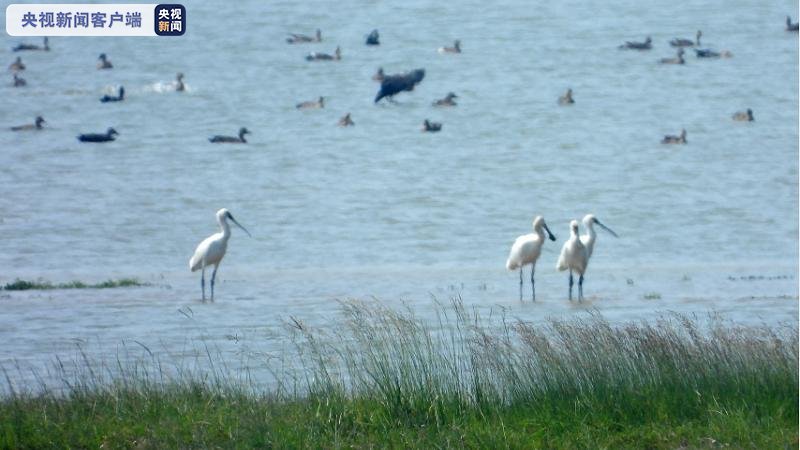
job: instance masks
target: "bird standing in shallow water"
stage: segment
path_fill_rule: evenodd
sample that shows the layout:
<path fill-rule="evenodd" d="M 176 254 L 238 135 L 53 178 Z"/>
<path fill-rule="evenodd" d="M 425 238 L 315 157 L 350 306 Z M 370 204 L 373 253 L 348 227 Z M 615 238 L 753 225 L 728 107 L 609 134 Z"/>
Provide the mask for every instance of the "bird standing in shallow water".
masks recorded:
<path fill-rule="evenodd" d="M 797 22 L 793 23 L 791 21 L 790 16 L 786 16 L 786 31 L 794 32 L 798 32 L 799 29 L 800 31 L 800 23 Z"/>
<path fill-rule="evenodd" d="M 377 29 L 375 29 L 367 36 L 366 41 L 366 45 L 375 46 L 380 45 L 379 38 L 379 33 Z"/>
<path fill-rule="evenodd" d="M 225 255 L 228 241 L 230 237 L 231 233 L 227 220 L 229 219 L 251 237 L 250 233 L 241 225 L 238 223 L 227 209 L 223 208 L 216 213 L 216 218 L 221 230 L 205 239 L 198 245 L 189 263 L 190 270 L 194 272 L 198 270 L 202 270 L 201 280 L 202 300 L 205 301 L 205 280 L 204 275 L 206 267 L 213 265 L 214 267 L 210 284 L 211 288 L 211 301 L 214 301 L 214 293 L 215 277 L 220 263 Z"/>
<path fill-rule="evenodd" d="M 520 302 L 523 298 L 523 266 L 530 264 L 531 268 L 532 301 L 535 301 L 535 288 L 534 275 L 536 263 L 541 253 L 541 249 L 545 240 L 545 230 L 551 241 L 555 241 L 556 237 L 551 232 L 547 226 L 542 216 L 536 216 L 532 223 L 534 232 L 517 237 L 511 248 L 506 264 L 507 270 L 514 270 L 519 268 L 520 276 Z"/>
<path fill-rule="evenodd" d="M 616 238 L 619 236 L 612 230 L 603 224 L 592 214 L 587 214 L 582 220 L 583 225 L 587 232 L 587 233 L 580 236 L 581 243 L 583 244 L 587 251 L 587 257 L 591 258 L 593 251 L 594 244 L 596 240 L 596 234 L 592 225 L 596 224 Z"/>
<path fill-rule="evenodd" d="M 176 76 L 176 80 L 175 89 L 177 92 L 181 92 L 185 91 L 185 85 L 183 81 L 184 75 L 183 73 L 178 73 Z"/>
<path fill-rule="evenodd" d="M 583 244 L 578 234 L 578 223 L 575 219 L 570 222 L 570 238 L 563 246 L 556 267 L 560 271 L 569 270 L 569 300 L 572 301 L 573 271 L 579 275 L 579 302 L 583 299 L 582 285 L 584 278 L 584 274 L 588 265 L 589 256 L 586 248 Z"/>

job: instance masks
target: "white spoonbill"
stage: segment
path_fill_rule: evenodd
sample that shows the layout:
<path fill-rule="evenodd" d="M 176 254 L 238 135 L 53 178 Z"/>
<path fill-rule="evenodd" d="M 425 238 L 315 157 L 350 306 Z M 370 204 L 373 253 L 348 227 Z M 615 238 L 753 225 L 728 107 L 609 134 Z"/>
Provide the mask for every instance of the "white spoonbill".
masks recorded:
<path fill-rule="evenodd" d="M 583 299 L 582 289 L 582 285 L 589 258 L 587 249 L 581 241 L 579 234 L 579 223 L 575 220 L 570 221 L 570 238 L 563 246 L 556 267 L 560 272 L 569 269 L 570 273 L 569 278 L 569 300 L 572 301 L 573 271 L 578 273 L 579 277 L 579 301 Z"/>
<path fill-rule="evenodd" d="M 204 275 L 206 266 L 214 265 L 211 281 L 211 299 L 213 302 L 214 296 L 214 287 L 217 270 L 226 252 L 228 241 L 231 235 L 230 228 L 226 220 L 229 219 L 251 237 L 250 233 L 241 225 L 237 222 L 231 214 L 226 208 L 222 208 L 216 214 L 216 218 L 221 230 L 205 239 L 199 244 L 190 260 L 189 265 L 191 271 L 202 270 L 201 283 L 203 301 L 205 301 L 205 280 Z"/>
<path fill-rule="evenodd" d="M 581 243 L 586 247 L 588 259 L 592 257 L 593 249 L 596 239 L 596 234 L 593 228 L 593 224 L 596 224 L 600 227 L 608 232 L 616 238 L 620 237 L 615 232 L 603 224 L 592 214 L 587 214 L 582 220 L 583 225 L 587 232 L 587 233 L 580 236 Z"/>
<path fill-rule="evenodd" d="M 546 231 L 550 240 L 555 241 L 556 237 L 551 232 L 547 226 L 542 216 L 536 216 L 532 223 L 534 232 L 520 236 L 516 239 L 511 248 L 506 264 L 507 270 L 514 270 L 519 267 L 520 275 L 520 301 L 522 301 L 523 296 L 522 292 L 523 288 L 523 265 L 531 264 L 531 274 L 532 300 L 535 301 L 535 286 L 534 279 L 535 265 L 540 255 L 542 246 L 545 240 L 545 235 L 544 231 Z"/>

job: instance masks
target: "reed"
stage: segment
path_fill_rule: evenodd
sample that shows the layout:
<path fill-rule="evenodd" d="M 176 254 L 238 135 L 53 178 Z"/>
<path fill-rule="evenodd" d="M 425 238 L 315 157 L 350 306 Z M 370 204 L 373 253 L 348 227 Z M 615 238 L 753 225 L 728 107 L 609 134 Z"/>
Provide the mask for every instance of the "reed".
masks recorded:
<path fill-rule="evenodd" d="M 249 374 L 229 370 L 222 355 L 207 348 L 194 369 L 162 361 L 147 348 L 144 361 L 101 367 L 84 354 L 70 365 L 59 361 L 54 370 L 61 383 L 23 390 L 15 387 L 7 370 L 6 394 L 0 404 L 0 447 L 258 447 L 388 447 L 583 448 L 640 448 L 717 447 L 796 448 L 798 444 L 798 330 L 795 324 L 779 327 L 737 325 L 715 317 L 699 318 L 669 313 L 654 321 L 614 325 L 596 313 L 580 318 L 527 323 L 502 317 L 485 319 L 456 301 L 438 307 L 434 320 L 417 317 L 410 309 L 391 308 L 377 302 L 344 302 L 334 326 L 315 328 L 294 317 L 286 324 L 287 354 L 277 360 L 270 359 L 278 383 L 266 390 L 258 388 Z"/>

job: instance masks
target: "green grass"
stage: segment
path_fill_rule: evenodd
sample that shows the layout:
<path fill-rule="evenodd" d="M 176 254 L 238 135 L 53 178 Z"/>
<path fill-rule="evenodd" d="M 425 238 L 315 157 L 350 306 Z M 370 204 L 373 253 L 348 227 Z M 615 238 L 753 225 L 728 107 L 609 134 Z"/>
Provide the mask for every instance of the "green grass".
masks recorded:
<path fill-rule="evenodd" d="M 672 314 L 652 323 L 609 324 L 600 315 L 535 324 L 500 319 L 485 321 L 457 303 L 438 309 L 438 320 L 424 321 L 413 314 L 372 303 L 345 302 L 335 327 L 315 329 L 294 318 L 287 325 L 290 349 L 274 369 L 279 383 L 265 392 L 247 381 L 248 377 L 226 372 L 219 356 L 209 359 L 206 369 L 191 373 L 173 369 L 153 356 L 147 363 L 118 363 L 101 371 L 86 359 L 83 370 L 73 371 L 59 362 L 61 386 L 40 386 L 38 391 L 14 390 L 10 377 L 0 407 L 0 448 L 212 448 L 337 448 L 341 447 L 494 448 L 798 448 L 798 327 L 744 327 L 713 318 L 702 321 Z"/>
<path fill-rule="evenodd" d="M 30 280 L 15 279 L 15 281 L 5 284 L 1 289 L 11 291 L 35 290 L 70 289 L 98 289 L 147 286 L 147 283 L 143 283 L 134 278 L 123 278 L 116 280 L 107 280 L 99 283 L 89 284 L 79 281 L 73 281 L 66 283 L 62 283 L 54 284 L 50 282 L 42 280 L 28 281 Z"/>

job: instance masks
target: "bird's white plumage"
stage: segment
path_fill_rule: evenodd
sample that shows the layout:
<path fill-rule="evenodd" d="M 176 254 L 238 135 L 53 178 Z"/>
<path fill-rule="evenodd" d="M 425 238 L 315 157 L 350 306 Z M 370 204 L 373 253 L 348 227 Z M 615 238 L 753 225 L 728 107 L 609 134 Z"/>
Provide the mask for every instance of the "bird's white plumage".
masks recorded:
<path fill-rule="evenodd" d="M 205 268 L 209 266 L 214 266 L 211 282 L 211 298 L 213 301 L 214 295 L 214 285 L 217 270 L 227 250 L 227 244 L 231 234 L 230 227 L 227 221 L 229 219 L 243 230 L 249 235 L 249 232 L 236 221 L 226 208 L 222 208 L 216 214 L 216 218 L 221 230 L 205 239 L 199 244 L 189 262 L 189 267 L 192 272 L 202 270 L 201 283 L 203 298 L 205 300 L 205 277 L 204 279 Z"/>
<path fill-rule="evenodd" d="M 565 243 L 562 248 L 561 253 L 556 266 L 559 271 L 563 271 L 569 269 L 576 272 L 580 275 L 584 274 L 588 265 L 589 256 L 586 248 L 582 242 L 578 234 L 578 221 L 572 220 L 570 224 L 570 237 Z"/>
<path fill-rule="evenodd" d="M 588 258 L 591 258 L 593 250 L 594 245 L 596 240 L 596 233 L 593 227 L 595 216 L 591 214 L 587 214 L 582 220 L 582 224 L 586 230 L 585 234 L 580 235 L 580 240 L 586 249 L 587 254 Z"/>
<path fill-rule="evenodd" d="M 511 248 L 506 264 L 507 270 L 514 270 L 528 264 L 535 264 L 541 253 L 541 249 L 545 239 L 543 228 L 544 219 L 538 215 L 533 222 L 533 226 L 534 232 L 517 237 Z"/>

